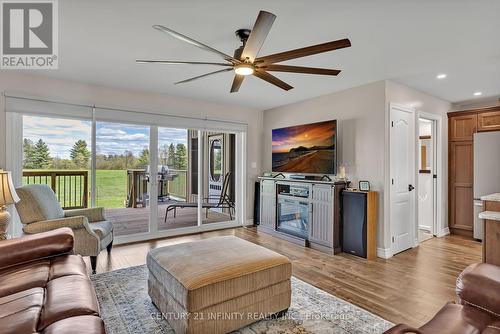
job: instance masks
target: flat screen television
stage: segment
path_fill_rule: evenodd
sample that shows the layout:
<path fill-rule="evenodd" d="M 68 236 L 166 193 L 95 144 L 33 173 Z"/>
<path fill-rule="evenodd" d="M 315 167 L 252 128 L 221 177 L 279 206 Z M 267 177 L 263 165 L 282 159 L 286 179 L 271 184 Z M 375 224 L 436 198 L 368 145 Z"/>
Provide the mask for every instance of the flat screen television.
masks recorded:
<path fill-rule="evenodd" d="M 321 122 L 275 129 L 272 130 L 272 172 L 279 172 L 298 173 L 311 174 L 336 174 L 337 150 L 336 151 L 337 125 L 337 120 L 334 120 Z"/>

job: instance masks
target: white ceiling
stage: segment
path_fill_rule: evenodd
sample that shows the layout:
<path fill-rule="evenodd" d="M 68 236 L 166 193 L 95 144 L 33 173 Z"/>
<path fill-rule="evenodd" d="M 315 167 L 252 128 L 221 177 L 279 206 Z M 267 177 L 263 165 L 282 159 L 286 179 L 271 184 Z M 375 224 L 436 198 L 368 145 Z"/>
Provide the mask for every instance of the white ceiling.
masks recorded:
<path fill-rule="evenodd" d="M 403 0 L 313 1 L 309 0 L 197 1 L 188 0 L 142 1 L 108 0 L 90 1 L 59 0 L 60 47 L 59 70 L 36 72 L 42 75 L 109 86 L 148 91 L 266 109 L 384 79 L 391 79 L 452 102 L 470 100 L 474 91 L 483 91 L 483 97 L 498 95 L 500 91 L 500 1 L 496 0 Z M 246 78 L 238 94 L 229 94 L 233 73 L 229 72 L 181 85 L 172 85 L 177 81 L 218 69 L 208 66 L 175 66 L 136 64 L 135 58 L 204 61 L 220 61 L 216 56 L 172 38 L 151 28 L 152 24 L 161 24 L 194 38 L 230 55 L 240 45 L 233 32 L 239 28 L 250 28 L 261 8 L 278 16 L 260 54 L 264 55 L 348 37 L 353 47 L 289 62 L 289 64 L 342 69 L 342 73 L 337 77 L 282 73 L 275 75 L 296 87 L 287 93 L 255 77 Z M 435 79 L 437 73 L 445 73 L 449 76 L 444 80 Z"/>

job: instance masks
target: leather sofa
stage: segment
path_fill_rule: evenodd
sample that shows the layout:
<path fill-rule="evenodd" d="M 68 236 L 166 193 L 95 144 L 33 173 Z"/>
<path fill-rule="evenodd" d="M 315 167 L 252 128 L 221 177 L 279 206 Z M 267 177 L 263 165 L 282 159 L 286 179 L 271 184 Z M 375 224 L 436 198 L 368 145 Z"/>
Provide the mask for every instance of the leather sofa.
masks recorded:
<path fill-rule="evenodd" d="M 97 299 L 84 262 L 80 255 L 73 255 L 74 236 L 71 228 L 62 228 L 55 230 L 0 242 L 0 334 L 11 334 L 39 333 L 48 334 L 96 334 L 105 333 L 103 321 L 99 316 L 99 308 Z"/>
<path fill-rule="evenodd" d="M 500 267 L 484 263 L 478 263 L 469 266 L 459 275 L 456 285 L 456 290 L 458 299 L 458 303 L 448 303 L 428 322 L 418 329 L 402 324 L 400 324 L 385 332 L 385 334 L 401 334 L 406 333 L 429 334 L 500 334 Z"/>

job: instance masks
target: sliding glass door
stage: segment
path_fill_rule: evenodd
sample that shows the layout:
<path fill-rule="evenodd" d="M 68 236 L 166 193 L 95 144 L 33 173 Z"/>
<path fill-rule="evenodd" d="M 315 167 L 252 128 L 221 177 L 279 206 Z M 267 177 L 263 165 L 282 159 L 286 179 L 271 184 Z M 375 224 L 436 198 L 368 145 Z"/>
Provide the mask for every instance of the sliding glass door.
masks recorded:
<path fill-rule="evenodd" d="M 30 100 L 25 101 L 21 98 L 7 98 L 7 106 L 9 127 L 8 136 L 12 143 L 8 168 L 14 171 L 16 186 L 30 184 L 46 184 L 53 189 L 63 209 L 95 207 L 104 207 L 106 219 L 113 223 L 115 236 L 118 243 L 226 227 L 243 223 L 245 190 L 244 167 L 244 142 L 246 127 L 238 124 L 227 124 L 219 122 L 153 114 L 143 114 L 136 112 Z M 232 126 L 239 130 L 231 131 Z"/>
<path fill-rule="evenodd" d="M 149 152 L 150 126 L 145 126 L 107 122 L 97 122 L 96 127 L 95 190 L 95 206 L 104 207 L 107 220 L 113 222 L 115 235 L 122 236 L 149 232 L 149 207 L 150 199 L 149 190 L 150 178 L 155 176 L 150 171 L 150 156 Z"/>

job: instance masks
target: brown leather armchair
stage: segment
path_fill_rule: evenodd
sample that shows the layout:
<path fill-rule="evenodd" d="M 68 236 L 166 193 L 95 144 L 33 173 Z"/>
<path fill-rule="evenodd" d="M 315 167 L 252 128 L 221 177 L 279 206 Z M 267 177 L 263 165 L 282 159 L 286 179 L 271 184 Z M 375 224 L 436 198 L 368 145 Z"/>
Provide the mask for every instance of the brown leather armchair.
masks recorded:
<path fill-rule="evenodd" d="M 385 334 L 402 334 L 406 333 L 427 334 L 500 334 L 500 267 L 484 263 L 478 263 L 469 266 L 461 273 L 457 279 L 456 290 L 458 299 L 458 303 L 448 303 L 428 322 L 418 329 L 402 324 L 400 324 L 385 332 Z"/>
<path fill-rule="evenodd" d="M 105 334 L 104 323 L 99 316 L 98 302 L 84 262 L 80 255 L 73 255 L 74 236 L 71 228 L 63 228 L 55 230 L 0 242 L 0 333 L 5 334 L 33 333 L 54 334 Z"/>

